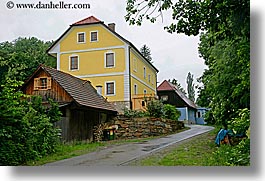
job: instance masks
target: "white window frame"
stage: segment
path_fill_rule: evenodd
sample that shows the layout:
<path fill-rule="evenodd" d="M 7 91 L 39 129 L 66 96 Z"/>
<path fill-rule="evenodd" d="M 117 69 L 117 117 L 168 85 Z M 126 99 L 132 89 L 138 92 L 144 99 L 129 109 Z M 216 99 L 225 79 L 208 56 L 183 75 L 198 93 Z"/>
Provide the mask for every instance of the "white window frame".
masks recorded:
<path fill-rule="evenodd" d="M 107 68 L 114 68 L 116 63 L 115 62 L 116 62 L 116 58 L 114 57 L 116 57 L 115 52 L 111 51 L 108 51 L 104 53 L 104 67 Z M 113 55 L 114 63 L 113 66 L 111 66 L 107 67 L 107 54 L 109 54 L 112 53 Z"/>
<path fill-rule="evenodd" d="M 82 44 L 86 43 L 86 32 L 78 32 L 77 35 L 77 42 L 78 44 Z M 79 42 L 79 34 L 84 34 L 84 42 Z"/>
<path fill-rule="evenodd" d="M 69 71 L 77 71 L 79 70 L 80 64 L 80 60 L 79 55 L 73 54 L 74 55 L 70 55 L 69 58 Z M 78 68 L 77 69 L 73 69 L 73 70 L 71 68 L 71 58 L 73 57 L 77 57 L 78 63 Z"/>
<path fill-rule="evenodd" d="M 90 31 L 90 42 L 94 42 L 98 42 L 99 40 L 99 34 L 97 30 L 93 30 L 95 31 Z M 97 40 L 94 40 L 92 41 L 92 37 L 91 34 L 96 32 L 97 34 Z"/>
<path fill-rule="evenodd" d="M 136 73 L 137 71 L 137 59 L 135 58 L 133 58 L 133 69 Z"/>
<path fill-rule="evenodd" d="M 145 88 L 143 91 L 144 95 L 148 94 L 147 93 L 147 90 Z"/>
<path fill-rule="evenodd" d="M 106 81 L 105 84 L 105 96 L 115 96 L 116 94 L 116 85 L 115 81 Z M 107 94 L 107 84 L 109 83 L 113 83 L 114 85 L 114 86 L 113 90 L 114 88 L 113 92 L 115 93 L 111 94 Z"/>

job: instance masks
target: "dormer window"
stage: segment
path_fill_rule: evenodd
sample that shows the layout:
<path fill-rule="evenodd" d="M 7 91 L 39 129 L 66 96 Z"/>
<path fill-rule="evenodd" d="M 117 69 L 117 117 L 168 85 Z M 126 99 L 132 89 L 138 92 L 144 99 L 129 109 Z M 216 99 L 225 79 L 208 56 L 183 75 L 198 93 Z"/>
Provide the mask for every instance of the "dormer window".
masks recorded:
<path fill-rule="evenodd" d="M 90 41 L 93 42 L 97 42 L 98 40 L 98 31 L 91 31 L 90 34 Z"/>
<path fill-rule="evenodd" d="M 80 43 L 85 43 L 86 42 L 85 37 L 85 32 L 81 32 L 77 33 L 77 42 Z"/>
<path fill-rule="evenodd" d="M 34 78 L 34 90 L 46 90 L 51 89 L 51 77 L 41 77 L 37 78 Z"/>

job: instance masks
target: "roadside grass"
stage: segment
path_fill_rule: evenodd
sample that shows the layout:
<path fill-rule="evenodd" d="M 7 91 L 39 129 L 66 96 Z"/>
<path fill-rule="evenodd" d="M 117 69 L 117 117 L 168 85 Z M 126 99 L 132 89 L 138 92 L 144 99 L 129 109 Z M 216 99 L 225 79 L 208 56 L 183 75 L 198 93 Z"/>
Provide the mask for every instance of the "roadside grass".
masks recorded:
<path fill-rule="evenodd" d="M 226 165 L 225 160 L 227 159 L 220 158 L 216 158 L 216 156 L 213 152 L 217 151 L 218 149 L 214 143 L 215 137 L 219 129 L 217 128 L 205 134 L 197 136 L 176 145 L 168 148 L 164 150 L 153 154 L 139 161 L 136 165 L 141 166 L 219 166 Z"/>
<path fill-rule="evenodd" d="M 36 166 L 43 165 L 47 163 L 53 162 L 73 157 L 78 156 L 92 152 L 102 149 L 103 149 L 110 146 L 123 144 L 130 143 L 146 141 L 153 139 L 163 137 L 168 135 L 161 135 L 159 136 L 150 136 L 152 137 L 134 139 L 118 140 L 105 141 L 94 143 L 90 143 L 83 141 L 75 141 L 68 143 L 64 143 L 59 144 L 56 148 L 55 153 L 45 156 L 37 160 L 27 162 L 26 165 L 31 166 Z M 179 130 L 174 133 L 171 134 L 173 134 L 184 131 L 189 129 L 191 129 L 186 127 L 183 129 Z"/>

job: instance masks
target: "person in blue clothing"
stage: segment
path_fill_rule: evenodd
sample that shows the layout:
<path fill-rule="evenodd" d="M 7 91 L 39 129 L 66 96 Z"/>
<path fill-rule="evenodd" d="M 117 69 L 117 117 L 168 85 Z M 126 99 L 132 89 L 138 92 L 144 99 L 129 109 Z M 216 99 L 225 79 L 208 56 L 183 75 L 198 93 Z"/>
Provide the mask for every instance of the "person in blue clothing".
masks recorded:
<path fill-rule="evenodd" d="M 230 145 L 229 137 L 228 132 L 229 134 L 229 129 L 228 131 L 226 126 L 223 130 L 223 128 L 221 129 L 220 130 L 217 135 L 215 141 L 215 142 L 219 147 L 220 145 L 221 144 L 228 144 Z"/>

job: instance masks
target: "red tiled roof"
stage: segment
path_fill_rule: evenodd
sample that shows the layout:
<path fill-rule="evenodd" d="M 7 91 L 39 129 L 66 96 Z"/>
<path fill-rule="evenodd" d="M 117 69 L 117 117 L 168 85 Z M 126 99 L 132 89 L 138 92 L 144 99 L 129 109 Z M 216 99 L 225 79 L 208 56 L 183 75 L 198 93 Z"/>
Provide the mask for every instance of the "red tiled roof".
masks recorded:
<path fill-rule="evenodd" d="M 177 86 L 174 85 L 166 80 L 165 80 L 157 87 L 157 91 L 175 91 L 176 93 L 184 102 L 191 107 L 196 108 L 197 106 L 196 107 L 195 103 L 185 96 L 186 95 L 182 93 Z"/>
<path fill-rule="evenodd" d="M 171 86 L 171 84 L 169 84 L 169 82 L 165 80 L 157 87 L 157 91 L 173 90 L 175 90 L 174 87 Z"/>
<path fill-rule="evenodd" d="M 77 25 L 90 24 L 102 22 L 100 20 L 93 16 L 89 16 L 91 17 L 88 17 L 82 20 L 76 22 L 71 25 Z"/>

